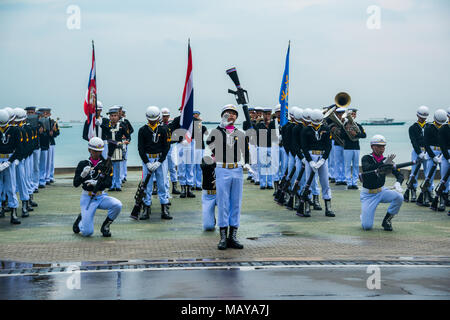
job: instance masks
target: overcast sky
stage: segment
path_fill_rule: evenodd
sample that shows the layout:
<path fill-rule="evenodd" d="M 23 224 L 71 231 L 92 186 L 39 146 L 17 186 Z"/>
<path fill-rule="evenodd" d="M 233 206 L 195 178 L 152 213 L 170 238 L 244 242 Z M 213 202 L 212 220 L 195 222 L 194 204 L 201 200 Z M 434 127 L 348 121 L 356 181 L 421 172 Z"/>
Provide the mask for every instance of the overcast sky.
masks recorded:
<path fill-rule="evenodd" d="M 81 0 L 63 1 L 41 0 L 0 0 L 0 107 L 51 106 L 54 114 L 64 121 L 84 119 L 83 105 L 91 64 L 91 40 L 95 41 L 99 100 L 107 107 L 116 104 L 124 105 L 132 121 L 144 120 L 145 107 L 152 105 L 169 108 L 174 116 L 178 114 L 187 66 L 187 41 L 190 37 L 193 56 L 194 108 L 200 111 L 204 120 L 218 121 L 221 105 L 236 102 L 226 91 L 234 86 L 224 71 L 233 66 L 237 67 L 242 86 L 249 91 L 250 105 L 273 106 L 277 104 L 288 42 L 291 41 L 289 106 L 320 107 L 331 104 L 339 91 L 346 91 L 352 96 L 352 105 L 360 109 L 359 118 L 391 116 L 397 119 L 413 119 L 417 106 L 426 105 L 432 110 L 450 107 L 450 0 L 357 0 L 353 1 L 321 0 L 133 1 Z M 66 11 L 71 4 L 80 8 L 80 29 L 69 29 L 66 21 L 74 17 Z M 369 29 L 366 22 L 375 17 L 366 11 L 371 4 L 380 7 L 380 29 Z"/>

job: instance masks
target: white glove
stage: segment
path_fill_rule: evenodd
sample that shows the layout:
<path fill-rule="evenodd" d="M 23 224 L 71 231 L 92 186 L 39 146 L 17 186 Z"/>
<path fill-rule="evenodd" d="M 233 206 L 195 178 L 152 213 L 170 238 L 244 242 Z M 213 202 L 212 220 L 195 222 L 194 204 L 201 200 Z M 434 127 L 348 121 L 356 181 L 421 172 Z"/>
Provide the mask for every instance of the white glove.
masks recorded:
<path fill-rule="evenodd" d="M 85 178 L 89 173 L 91 169 L 91 167 L 89 166 L 88 166 L 84 167 L 84 168 L 80 175 L 83 178 Z"/>
<path fill-rule="evenodd" d="M 304 165 L 306 166 L 307 163 L 306 158 L 302 158 L 302 160 L 301 160 Z"/>
<path fill-rule="evenodd" d="M 316 164 L 316 168 L 318 169 L 325 163 L 325 159 L 321 158 Z"/>
<path fill-rule="evenodd" d="M 84 182 L 89 185 L 94 186 L 97 184 L 97 180 L 96 180 L 90 179 L 92 180 L 88 180 Z"/>
<path fill-rule="evenodd" d="M 426 153 L 424 152 L 421 153 L 417 156 L 422 160 L 424 160 L 426 156 Z"/>
<path fill-rule="evenodd" d="M 9 161 L 4 161 L 6 162 L 3 162 L 4 169 L 3 170 L 8 168 L 11 164 Z"/>
<path fill-rule="evenodd" d="M 247 169 L 250 174 L 254 174 L 254 171 L 252 170 L 250 165 L 249 164 L 245 164 L 243 167 L 243 168 Z"/>
<path fill-rule="evenodd" d="M 153 168 L 152 168 L 153 170 L 151 171 L 155 171 L 160 167 L 161 163 L 162 162 L 156 161 L 153 163 Z"/>
<path fill-rule="evenodd" d="M 3 163 L 0 163 L 0 172 L 1 172 L 6 169 L 5 162 L 1 162 Z"/>
<path fill-rule="evenodd" d="M 149 162 L 145 164 L 147 165 L 146 166 L 149 171 L 153 171 L 153 163 Z"/>
<path fill-rule="evenodd" d="M 181 144 L 184 146 L 187 146 L 188 144 L 187 140 L 183 139 L 185 140 L 182 140 Z"/>
<path fill-rule="evenodd" d="M 17 159 L 15 159 L 13 163 L 15 164 L 13 165 L 17 165 L 16 166 L 20 164 L 20 161 Z"/>
<path fill-rule="evenodd" d="M 450 166 L 450 159 L 448 159 L 448 162 Z"/>
<path fill-rule="evenodd" d="M 228 113 L 224 113 L 224 115 L 222 117 L 221 122 L 219 126 L 222 128 L 224 128 L 230 124 L 231 122 L 228 121 L 229 114 Z"/>
<path fill-rule="evenodd" d="M 395 182 L 393 188 L 394 186 L 395 191 L 400 192 L 398 193 L 403 193 L 403 190 L 399 182 Z"/>
<path fill-rule="evenodd" d="M 96 126 L 100 126 L 102 122 L 100 119 L 96 118 L 95 120 L 95 124 Z"/>
<path fill-rule="evenodd" d="M 433 158 L 433 162 L 437 164 L 439 164 L 441 161 L 440 157 L 436 156 L 434 157 Z"/>
<path fill-rule="evenodd" d="M 312 170 L 313 170 L 316 174 L 318 170 L 316 166 L 316 162 L 312 161 L 310 161 L 309 164 Z"/>

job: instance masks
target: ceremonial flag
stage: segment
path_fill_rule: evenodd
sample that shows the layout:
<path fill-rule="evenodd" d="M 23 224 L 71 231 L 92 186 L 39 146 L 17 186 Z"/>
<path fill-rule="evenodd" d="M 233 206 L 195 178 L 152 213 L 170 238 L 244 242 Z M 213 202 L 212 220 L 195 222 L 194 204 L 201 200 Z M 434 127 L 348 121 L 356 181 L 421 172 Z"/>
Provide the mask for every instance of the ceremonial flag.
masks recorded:
<path fill-rule="evenodd" d="M 279 98 L 279 102 L 281 106 L 280 109 L 280 126 L 282 126 L 288 122 L 288 105 L 289 83 L 289 60 L 290 44 L 290 40 L 289 43 L 287 52 L 284 72 L 282 80 Z"/>
<path fill-rule="evenodd" d="M 192 62 L 192 57 L 190 45 L 190 41 L 188 39 L 188 63 L 185 84 L 183 92 L 182 101 L 180 109 L 181 113 L 180 120 L 180 127 L 187 130 L 185 136 L 186 140 L 190 143 L 192 139 L 193 123 L 193 103 L 194 99 L 193 88 Z"/>
<path fill-rule="evenodd" d="M 89 125 L 88 134 L 88 138 L 90 139 L 95 136 L 95 119 L 97 107 L 97 100 L 96 77 L 95 53 L 94 48 L 94 43 L 92 40 L 92 64 L 89 78 L 88 87 L 85 98 L 84 105 L 84 112 L 87 117 L 87 122 Z"/>

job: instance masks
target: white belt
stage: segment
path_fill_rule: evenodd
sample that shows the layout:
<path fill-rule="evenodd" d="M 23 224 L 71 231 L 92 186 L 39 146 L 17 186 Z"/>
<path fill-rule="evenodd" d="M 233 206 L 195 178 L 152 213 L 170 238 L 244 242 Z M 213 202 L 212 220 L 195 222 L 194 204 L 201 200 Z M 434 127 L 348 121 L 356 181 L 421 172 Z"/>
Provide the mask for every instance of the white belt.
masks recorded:
<path fill-rule="evenodd" d="M 93 192 L 91 191 L 82 190 L 82 195 L 86 195 L 91 196 L 93 195 Z M 105 191 L 98 191 L 96 194 L 96 196 L 100 195 L 105 194 Z"/>

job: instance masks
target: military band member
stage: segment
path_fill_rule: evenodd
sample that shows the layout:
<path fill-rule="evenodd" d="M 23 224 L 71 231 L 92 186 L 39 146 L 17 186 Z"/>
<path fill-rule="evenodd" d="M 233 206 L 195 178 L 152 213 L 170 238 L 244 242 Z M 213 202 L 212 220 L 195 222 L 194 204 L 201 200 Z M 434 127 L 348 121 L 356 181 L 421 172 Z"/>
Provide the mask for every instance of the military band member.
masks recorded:
<path fill-rule="evenodd" d="M 250 107 L 248 108 L 250 119 L 250 123 L 246 120 L 243 121 L 243 129 L 246 134 L 248 138 L 250 157 L 250 165 L 253 171 L 248 171 L 248 175 L 247 179 L 254 183 L 258 180 L 257 171 L 256 173 L 258 165 L 257 160 L 257 145 L 256 122 L 257 114 L 254 107 Z"/>
<path fill-rule="evenodd" d="M 326 125 L 322 125 L 323 121 L 323 115 L 322 111 L 318 109 L 314 109 L 311 113 L 310 117 L 311 123 L 303 129 L 301 134 L 302 152 L 306 159 L 307 163 L 305 170 L 306 176 L 305 178 L 307 181 L 313 170 L 317 175 L 318 173 L 322 191 L 322 196 L 325 202 L 325 215 L 329 217 L 334 217 L 335 215 L 331 209 L 331 190 L 329 186 L 328 171 L 328 165 L 326 161 L 329 155 L 331 148 L 331 142 L 329 129 Z"/>
<path fill-rule="evenodd" d="M 204 135 L 208 134 L 208 130 L 207 130 L 206 126 L 202 125 L 202 121 L 200 117 L 200 112 L 194 109 L 193 114 L 193 130 L 194 152 L 194 159 L 193 172 L 194 184 L 195 190 L 202 190 L 202 174 L 201 165 L 204 153 L 205 147 L 204 139 Z"/>
<path fill-rule="evenodd" d="M 425 149 L 429 158 L 427 161 L 427 167 L 425 172 L 425 176 L 428 176 L 430 170 L 434 163 L 439 165 L 441 162 L 441 149 L 439 145 L 439 139 L 438 132 L 442 125 L 447 122 L 447 112 L 442 109 L 437 109 L 434 114 L 434 121 L 430 124 L 425 127 L 424 134 L 424 139 Z M 434 182 L 433 182 L 436 171 L 435 171 L 431 178 L 430 183 L 428 190 L 431 194 L 434 187 Z M 428 198 L 423 204 L 425 206 L 429 206 Z"/>
<path fill-rule="evenodd" d="M 27 123 L 29 124 L 32 131 L 32 182 L 33 192 L 36 193 L 38 192 L 39 182 L 39 175 L 40 153 L 39 130 L 40 124 L 38 120 L 38 116 L 36 113 L 36 106 L 30 106 L 25 108 L 25 110 L 27 113 Z"/>
<path fill-rule="evenodd" d="M 422 161 L 422 165 L 425 173 L 427 170 L 427 161 L 428 157 L 425 149 L 424 134 L 425 128 L 427 124 L 426 120 L 429 115 L 429 110 L 427 106 L 422 106 L 418 108 L 416 113 L 417 117 L 417 121 L 409 127 L 409 136 L 413 149 L 411 155 L 411 160 L 414 161 L 419 158 L 424 161 Z M 411 191 L 411 202 L 416 202 L 416 191 L 418 183 L 418 172 L 415 178 L 415 182 Z M 411 176 L 413 176 L 415 169 L 417 165 L 413 165 L 411 169 Z"/>
<path fill-rule="evenodd" d="M 357 184 L 359 173 L 359 166 L 360 148 L 359 139 L 366 138 L 366 134 L 363 128 L 360 124 L 355 121 L 357 112 L 357 108 L 349 108 L 348 111 L 351 112 L 351 116 L 354 120 L 355 124 L 359 129 L 359 134 L 353 129 L 355 128 L 350 128 L 348 132 L 354 140 L 357 139 L 356 141 L 352 141 L 348 135 L 344 133 L 344 152 L 345 172 L 347 187 L 347 189 L 353 189 L 358 190 Z M 343 125 L 347 125 L 347 118 L 345 124 Z"/>
<path fill-rule="evenodd" d="M 447 123 L 443 125 L 439 130 L 438 137 L 439 135 L 439 145 L 441 149 L 443 158 L 441 160 L 441 180 L 446 175 L 450 167 L 450 153 L 449 155 L 450 147 L 450 106 L 447 110 L 447 115 L 448 119 Z M 450 206 L 449 199 L 449 191 L 450 179 L 448 179 L 446 183 L 446 187 L 444 193 L 441 198 L 441 202 L 439 206 L 442 211 L 445 210 L 445 206 Z"/>
<path fill-rule="evenodd" d="M 158 195 L 161 206 L 161 219 L 173 219 L 170 215 L 168 206 L 169 202 L 168 193 L 166 189 L 167 169 L 161 165 L 165 161 L 170 148 L 169 144 L 170 140 L 167 127 L 160 124 L 160 111 L 158 107 L 154 106 L 149 106 L 146 111 L 146 116 L 148 123 L 140 128 L 138 134 L 138 151 L 143 164 L 143 173 L 144 179 L 149 174 L 155 175 L 157 184 Z M 152 185 L 150 182 L 147 186 L 146 195 L 144 199 L 144 212 L 139 220 L 148 220 L 151 213 L 152 195 Z"/>
<path fill-rule="evenodd" d="M 215 213 L 215 209 L 217 205 L 216 194 L 216 179 L 215 172 L 216 164 L 213 158 L 209 156 L 205 156 L 202 160 L 201 168 L 203 177 L 202 186 L 202 222 L 204 231 L 214 231 L 216 223 Z"/>
<path fill-rule="evenodd" d="M 14 167 L 13 163 L 17 160 L 20 155 L 20 150 L 18 147 L 20 143 L 20 136 L 19 129 L 11 125 L 10 120 L 10 114 L 4 109 L 0 111 L 0 193 L 6 197 L 8 207 L 11 208 L 11 215 L 10 224 L 19 224 L 21 223 L 17 216 L 18 200 L 15 192 L 16 188 L 13 171 Z M 3 206 L 0 215 L 0 216 L 4 216 L 5 209 Z"/>
<path fill-rule="evenodd" d="M 101 155 L 104 148 L 104 143 L 102 139 L 98 137 L 94 137 L 89 140 L 88 149 L 90 156 L 88 160 L 80 161 L 76 169 L 73 181 L 74 187 L 82 186 L 82 192 L 80 202 L 81 214 L 78 216 L 73 225 L 73 232 L 77 234 L 81 232 L 82 236 L 87 237 L 92 235 L 94 231 L 94 216 L 97 209 L 108 210 L 108 214 L 101 227 L 100 231 L 104 237 L 111 237 L 110 226 L 120 213 L 122 208 L 122 202 L 115 198 L 108 196 L 104 190 L 112 185 L 112 175 L 101 176 L 101 172 L 104 171 L 106 159 Z M 93 195 L 95 187 L 98 191 Z"/>
<path fill-rule="evenodd" d="M 335 185 L 347 185 L 345 176 L 344 163 L 345 162 L 344 157 L 344 143 L 343 138 L 344 140 L 345 133 L 342 128 L 334 123 L 333 122 L 330 126 L 331 133 L 334 138 L 334 153 L 333 151 L 335 163 L 334 161 L 334 177 L 336 181 Z M 342 117 L 346 109 L 341 107 L 337 108 L 335 112 L 338 119 L 342 121 Z M 340 141 L 336 136 L 340 137 L 341 139 Z"/>
<path fill-rule="evenodd" d="M 403 176 L 398 169 L 394 169 L 392 160 L 396 155 L 391 155 L 386 158 L 383 154 L 385 150 L 386 140 L 382 135 L 374 135 L 370 142 L 372 153 L 362 157 L 363 187 L 360 194 L 361 206 L 362 212 L 360 216 L 362 228 L 365 230 L 371 230 L 373 226 L 375 212 L 379 203 L 390 203 L 382 223 L 382 227 L 387 231 L 393 231 L 391 221 L 394 216 L 398 213 L 403 202 L 401 183 L 403 182 Z M 390 171 L 396 177 L 396 181 L 394 185 L 394 190 L 384 187 L 386 175 Z M 375 170 L 388 164 L 387 171 L 364 174 L 364 172 Z"/>
<path fill-rule="evenodd" d="M 124 126 L 128 134 L 129 138 L 123 137 L 123 139 L 128 141 L 130 144 L 131 140 L 131 136 L 134 131 L 134 130 L 130 122 L 126 117 L 126 112 L 128 111 L 122 107 L 120 111 L 120 116 L 121 116 L 120 120 Z M 126 144 L 123 149 L 123 159 L 124 159 L 121 164 L 121 180 L 124 184 L 127 180 L 127 169 L 128 149 L 128 145 Z"/>
<path fill-rule="evenodd" d="M 273 189 L 273 176 L 274 168 L 278 169 L 278 167 L 272 163 L 272 148 L 273 140 L 277 137 L 271 135 L 275 129 L 275 121 L 271 119 L 272 112 L 272 108 L 264 108 L 263 113 L 263 120 L 256 124 L 258 149 L 259 169 L 259 173 L 260 189 Z"/>
<path fill-rule="evenodd" d="M 21 114 L 20 118 L 22 118 L 22 125 L 21 125 L 25 132 L 24 140 L 25 144 L 25 157 L 24 161 L 25 181 L 26 188 L 29 195 L 29 199 L 27 202 L 27 211 L 34 211 L 33 207 L 37 207 L 39 205 L 33 201 L 34 186 L 33 181 L 33 161 L 34 141 L 33 137 L 34 133 L 32 127 L 28 121 L 28 117 L 26 112 L 24 109 L 18 108 L 20 114 Z"/>
<path fill-rule="evenodd" d="M 170 116 L 170 110 L 167 108 L 161 108 L 162 120 L 162 124 L 165 125 L 168 131 L 169 137 L 171 140 L 170 143 L 170 148 L 167 157 L 167 161 L 168 169 L 170 177 L 170 180 L 172 184 L 172 191 L 171 193 L 176 195 L 181 193 L 177 188 L 177 181 L 178 183 L 177 175 L 176 160 L 175 162 L 176 157 L 177 141 L 171 139 L 171 137 L 172 132 L 169 124 L 170 124 L 169 120 Z"/>
<path fill-rule="evenodd" d="M 102 153 L 103 158 L 107 158 L 108 151 L 108 147 L 106 135 L 105 131 L 101 128 L 108 126 L 109 120 L 107 117 L 103 117 L 101 114 L 103 110 L 103 105 L 101 101 L 97 100 L 97 110 L 95 119 L 95 127 L 93 132 L 93 136 L 101 138 L 104 142 L 104 149 Z M 89 125 L 93 125 L 88 123 L 87 119 L 84 124 L 83 133 L 83 139 L 87 141 L 89 141 Z"/>
<path fill-rule="evenodd" d="M 244 133 L 236 128 L 234 124 L 238 116 L 238 112 L 236 106 L 230 104 L 223 107 L 221 113 L 222 120 L 219 126 L 212 130 L 208 138 L 207 143 L 211 150 L 216 162 L 215 177 L 216 175 L 216 195 L 218 210 L 218 225 L 220 229 L 220 240 L 218 246 L 219 251 L 228 248 L 242 249 L 243 245 L 236 238 L 238 229 L 240 225 L 240 217 L 242 201 L 243 183 L 243 169 L 240 163 L 244 161 L 244 167 L 250 169 L 248 163 L 249 159 L 248 144 Z M 227 233 L 229 227 L 229 234 L 227 239 Z"/>
<path fill-rule="evenodd" d="M 59 137 L 60 132 L 58 124 L 56 120 L 50 118 L 51 117 L 51 111 L 50 107 L 48 112 L 46 112 L 46 117 L 48 117 L 49 119 L 50 126 L 49 137 L 50 141 L 49 148 L 49 154 L 48 158 L 49 162 L 46 180 L 46 184 L 49 184 L 54 183 L 54 174 L 55 168 L 54 164 L 55 162 L 55 144 L 56 146 L 55 139 L 58 135 Z"/>
<path fill-rule="evenodd" d="M 105 136 L 109 143 L 108 149 L 111 148 L 115 148 L 111 158 L 113 166 L 113 174 L 112 183 L 109 191 L 122 191 L 121 186 L 121 163 L 123 160 L 123 146 L 129 144 L 130 137 L 126 129 L 123 124 L 119 120 L 119 115 L 120 107 L 114 106 L 109 108 L 108 115 L 109 113 L 109 121 L 103 124 L 102 125 L 102 130 L 105 134 Z M 110 141 L 111 139 L 112 143 Z"/>
<path fill-rule="evenodd" d="M 50 138 L 50 119 L 46 116 L 50 109 L 48 108 L 39 108 L 38 111 L 40 112 L 39 117 L 39 121 L 41 125 L 39 129 L 40 152 L 39 171 L 39 188 L 44 188 L 47 183 L 47 174 L 49 171 L 49 160 Z"/>

